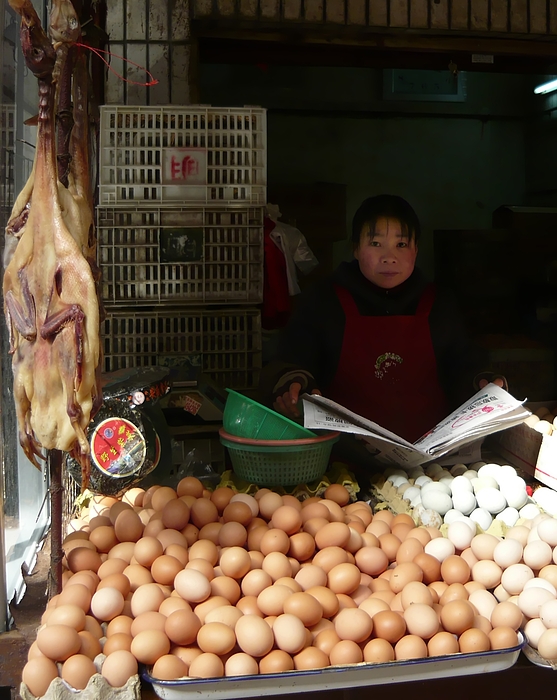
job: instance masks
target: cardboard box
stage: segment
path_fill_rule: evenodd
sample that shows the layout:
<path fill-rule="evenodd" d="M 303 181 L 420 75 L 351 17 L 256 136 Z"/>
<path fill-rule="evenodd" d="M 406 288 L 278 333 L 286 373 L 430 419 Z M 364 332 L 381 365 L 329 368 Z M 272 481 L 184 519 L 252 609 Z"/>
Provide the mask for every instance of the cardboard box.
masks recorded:
<path fill-rule="evenodd" d="M 557 432 L 550 436 L 545 436 L 523 423 L 494 435 L 492 448 L 513 465 L 520 468 L 548 487 L 557 490 Z M 530 402 L 526 405 L 533 412 L 544 406 L 554 413 L 557 409 L 557 400 L 547 402 Z"/>

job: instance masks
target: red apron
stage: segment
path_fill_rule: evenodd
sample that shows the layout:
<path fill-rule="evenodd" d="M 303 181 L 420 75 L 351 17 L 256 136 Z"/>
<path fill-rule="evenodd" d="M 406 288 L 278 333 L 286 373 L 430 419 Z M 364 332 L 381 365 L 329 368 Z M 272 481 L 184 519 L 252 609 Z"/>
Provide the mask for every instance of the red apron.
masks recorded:
<path fill-rule="evenodd" d="M 335 290 L 345 313 L 345 328 L 340 360 L 334 379 L 324 395 L 411 442 L 415 442 L 447 415 L 447 401 L 438 379 L 437 364 L 429 327 L 429 316 L 435 296 L 434 285 L 428 285 L 422 295 L 415 315 L 393 316 L 361 316 L 352 295 L 343 287 L 336 285 Z"/>

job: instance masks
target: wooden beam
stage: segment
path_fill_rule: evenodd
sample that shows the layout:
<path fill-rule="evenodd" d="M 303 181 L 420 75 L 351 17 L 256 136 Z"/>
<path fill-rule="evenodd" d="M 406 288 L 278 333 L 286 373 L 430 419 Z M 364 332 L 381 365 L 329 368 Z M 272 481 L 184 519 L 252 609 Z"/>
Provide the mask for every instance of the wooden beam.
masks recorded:
<path fill-rule="evenodd" d="M 461 35 L 455 36 L 430 32 L 423 34 L 416 32 L 378 32 L 376 28 L 370 32 L 361 27 L 310 28 L 297 25 L 267 27 L 260 24 L 211 20 L 195 20 L 194 24 L 196 37 L 203 38 L 264 42 L 275 42 L 300 45 L 319 45 L 375 48 L 404 51 L 455 52 L 502 55 L 519 55 L 551 58 L 557 56 L 557 37 L 544 37 L 537 35 L 523 39 L 492 35 L 486 36 Z"/>

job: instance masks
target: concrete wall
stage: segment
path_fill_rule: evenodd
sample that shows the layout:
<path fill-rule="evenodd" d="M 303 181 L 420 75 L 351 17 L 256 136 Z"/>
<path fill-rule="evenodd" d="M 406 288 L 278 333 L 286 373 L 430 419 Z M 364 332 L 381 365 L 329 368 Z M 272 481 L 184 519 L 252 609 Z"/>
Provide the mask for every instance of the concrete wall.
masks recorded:
<path fill-rule="evenodd" d="M 268 107 L 268 176 L 271 183 L 312 183 L 320 180 L 347 184 L 347 231 L 354 211 L 365 197 L 375 193 L 392 192 L 406 197 L 416 209 L 422 222 L 424 233 L 420 251 L 420 264 L 431 276 L 433 269 L 432 231 L 436 229 L 490 228 L 492 211 L 502 204 L 523 204 L 525 184 L 524 120 L 528 111 L 524 76 L 468 74 L 468 99 L 461 103 L 383 101 L 381 94 L 381 71 L 350 69 L 220 66 L 201 66 L 200 90 L 203 102 L 215 104 L 258 104 Z M 334 247 L 337 260 L 350 255 L 350 247 L 338 242 Z"/>

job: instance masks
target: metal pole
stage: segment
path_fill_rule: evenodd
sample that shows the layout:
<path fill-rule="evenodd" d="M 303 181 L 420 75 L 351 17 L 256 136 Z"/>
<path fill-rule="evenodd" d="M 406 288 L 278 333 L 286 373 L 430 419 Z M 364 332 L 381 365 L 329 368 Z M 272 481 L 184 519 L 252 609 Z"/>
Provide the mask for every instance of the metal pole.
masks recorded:
<path fill-rule="evenodd" d="M 63 487 L 62 480 L 62 472 L 63 458 L 61 450 L 49 450 L 47 459 L 49 468 L 50 478 L 51 522 L 51 553 L 50 558 L 51 564 L 50 568 L 48 585 L 49 599 L 62 591 L 62 561 L 63 557 L 62 540 Z"/>

